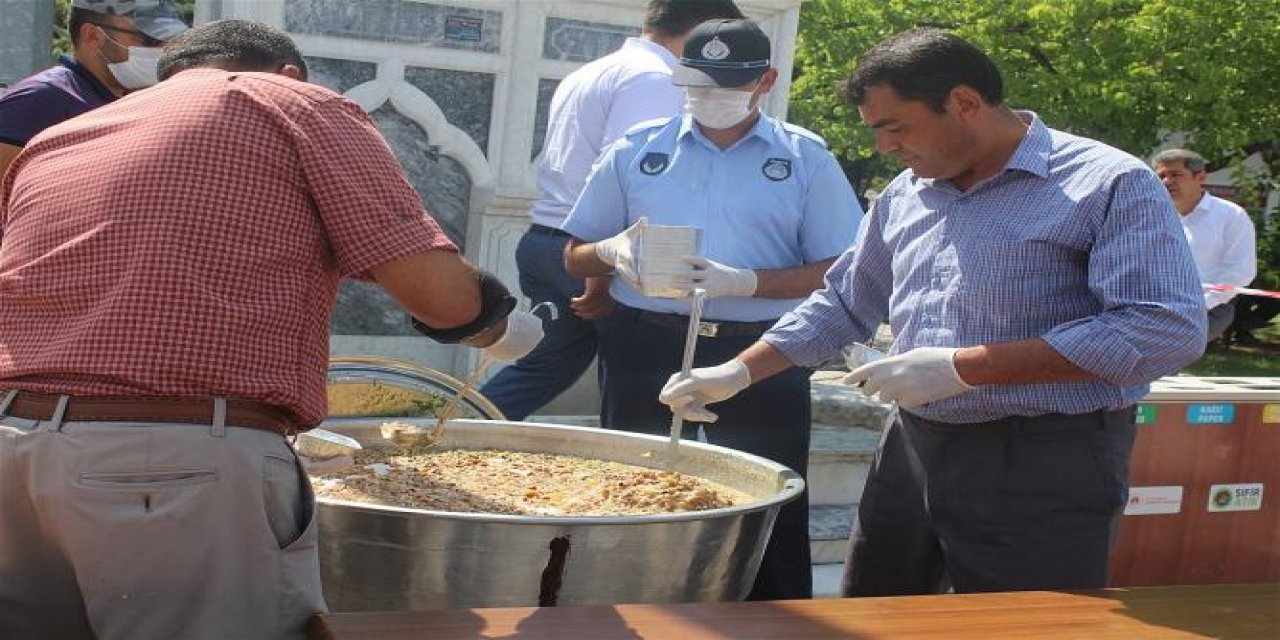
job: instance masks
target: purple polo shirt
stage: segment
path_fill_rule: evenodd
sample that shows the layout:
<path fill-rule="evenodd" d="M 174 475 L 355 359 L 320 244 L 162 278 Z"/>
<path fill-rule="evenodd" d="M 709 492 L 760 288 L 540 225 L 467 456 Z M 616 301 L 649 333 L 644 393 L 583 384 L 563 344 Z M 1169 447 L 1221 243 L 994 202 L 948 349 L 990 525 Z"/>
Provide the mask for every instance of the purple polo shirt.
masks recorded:
<path fill-rule="evenodd" d="M 11 86 L 0 97 L 0 143 L 21 147 L 44 129 L 114 101 L 117 97 L 86 69 L 68 56 L 63 55 L 59 65 L 38 73 Z"/>

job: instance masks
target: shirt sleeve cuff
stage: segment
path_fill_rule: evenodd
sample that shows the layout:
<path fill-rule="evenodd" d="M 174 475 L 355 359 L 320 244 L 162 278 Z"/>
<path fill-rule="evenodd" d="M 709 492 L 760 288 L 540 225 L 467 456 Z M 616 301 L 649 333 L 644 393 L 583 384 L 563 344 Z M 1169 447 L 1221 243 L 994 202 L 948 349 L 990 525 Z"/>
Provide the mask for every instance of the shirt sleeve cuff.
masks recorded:
<path fill-rule="evenodd" d="M 1042 337 L 1058 353 L 1077 366 L 1113 384 L 1127 386 L 1141 359 L 1141 354 L 1114 329 L 1097 320 L 1081 320 L 1056 327 Z"/>
<path fill-rule="evenodd" d="M 803 336 L 800 331 L 785 325 L 797 322 L 794 318 L 789 322 L 786 316 L 778 324 L 761 337 L 762 341 L 778 350 L 795 366 L 810 368 L 818 368 L 835 359 L 841 347 L 833 348 L 822 340 Z"/>
<path fill-rule="evenodd" d="M 433 221 L 419 219 L 407 219 L 401 233 L 381 235 L 381 242 L 364 247 L 358 254 L 341 257 L 339 261 L 339 272 L 341 277 L 365 281 L 374 281 L 368 270 L 372 267 L 432 250 L 444 250 L 458 252 L 457 248 Z"/>

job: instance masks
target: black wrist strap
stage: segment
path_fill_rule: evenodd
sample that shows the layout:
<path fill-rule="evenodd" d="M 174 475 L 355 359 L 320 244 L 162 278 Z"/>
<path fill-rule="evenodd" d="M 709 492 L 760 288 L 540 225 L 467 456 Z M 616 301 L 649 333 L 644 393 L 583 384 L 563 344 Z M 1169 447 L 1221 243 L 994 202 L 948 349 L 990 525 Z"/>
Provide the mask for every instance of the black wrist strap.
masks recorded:
<path fill-rule="evenodd" d="M 478 273 L 481 299 L 481 310 L 477 317 L 468 324 L 458 327 L 446 329 L 434 329 L 424 324 L 415 318 L 411 318 L 413 327 L 420 332 L 438 342 L 446 344 L 454 344 L 462 342 L 492 327 L 507 317 L 517 304 L 517 300 L 497 277 L 481 269 Z"/>

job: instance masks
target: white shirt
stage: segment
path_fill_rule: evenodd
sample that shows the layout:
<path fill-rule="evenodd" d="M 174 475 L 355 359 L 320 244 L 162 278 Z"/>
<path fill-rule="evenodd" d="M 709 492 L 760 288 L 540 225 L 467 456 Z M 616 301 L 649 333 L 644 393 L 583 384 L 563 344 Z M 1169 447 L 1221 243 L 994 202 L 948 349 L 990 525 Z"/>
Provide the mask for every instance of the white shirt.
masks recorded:
<path fill-rule="evenodd" d="M 1205 192 L 1200 201 L 1190 213 L 1179 216 L 1202 283 L 1247 286 L 1256 276 L 1255 228 L 1246 211 L 1238 205 Z M 1205 291 L 1206 306 L 1210 309 L 1229 301 L 1236 294 Z"/>
<path fill-rule="evenodd" d="M 633 126 L 643 121 L 680 114 L 685 100 L 685 91 L 672 83 L 672 73 L 678 59 L 669 50 L 654 42 L 634 37 L 627 39 L 619 50 L 587 64 L 571 73 L 558 86 L 551 101 L 545 142 L 537 164 L 537 183 L 541 194 L 531 209 L 532 223 L 559 229 L 583 189 L 591 169 L 601 152 Z"/>

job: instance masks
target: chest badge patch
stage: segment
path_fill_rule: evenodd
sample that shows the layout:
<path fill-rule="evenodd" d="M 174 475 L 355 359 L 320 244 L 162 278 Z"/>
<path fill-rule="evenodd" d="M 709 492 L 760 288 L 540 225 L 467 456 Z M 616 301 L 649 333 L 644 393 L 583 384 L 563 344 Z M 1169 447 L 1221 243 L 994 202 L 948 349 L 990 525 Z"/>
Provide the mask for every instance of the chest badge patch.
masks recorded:
<path fill-rule="evenodd" d="M 640 170 L 643 174 L 651 176 L 660 174 L 666 170 L 669 165 L 670 159 L 669 154 L 654 152 L 648 152 L 642 159 L 640 165 Z"/>
<path fill-rule="evenodd" d="M 789 178 L 792 174 L 791 160 L 779 158 L 768 158 L 762 167 L 762 173 L 769 179 L 773 181 L 783 181 Z"/>

